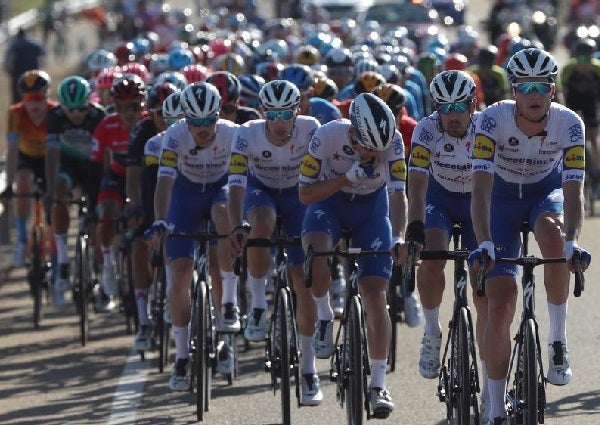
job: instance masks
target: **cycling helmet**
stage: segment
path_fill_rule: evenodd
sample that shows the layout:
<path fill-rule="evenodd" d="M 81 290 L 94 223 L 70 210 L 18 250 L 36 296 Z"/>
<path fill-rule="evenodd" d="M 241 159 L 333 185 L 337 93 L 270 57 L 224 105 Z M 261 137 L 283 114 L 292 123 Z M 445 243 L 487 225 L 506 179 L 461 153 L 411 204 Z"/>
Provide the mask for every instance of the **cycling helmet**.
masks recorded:
<path fill-rule="evenodd" d="M 576 58 L 580 56 L 590 57 L 598 50 L 596 41 L 591 38 L 585 38 L 577 41 L 574 45 L 571 50 L 571 56 Z"/>
<path fill-rule="evenodd" d="M 50 77 L 44 70 L 31 70 L 24 73 L 19 77 L 17 85 L 20 93 L 37 92 L 44 91 L 48 89 L 50 85 L 51 81 Z"/>
<path fill-rule="evenodd" d="M 131 62 L 126 64 L 121 67 L 121 72 L 124 74 L 134 74 L 139 76 L 145 84 L 149 83 L 151 79 L 148 71 L 145 65 L 135 62 Z"/>
<path fill-rule="evenodd" d="M 443 70 L 447 71 L 452 70 L 456 70 L 465 71 L 468 64 L 468 60 L 466 56 L 460 53 L 452 53 L 448 54 L 443 64 Z"/>
<path fill-rule="evenodd" d="M 518 52 L 509 59 L 507 66 L 507 72 L 509 81 L 514 82 L 519 78 L 526 77 L 546 77 L 550 83 L 554 81 L 558 73 L 558 67 L 552 55 L 545 50 L 534 48 L 528 48 Z"/>
<path fill-rule="evenodd" d="M 223 103 L 232 101 L 236 101 L 239 99 L 241 91 L 241 85 L 239 79 L 232 73 L 225 71 L 219 71 L 214 73 L 206 79 L 206 82 L 211 84 L 217 88 L 220 94 Z"/>
<path fill-rule="evenodd" d="M 385 83 L 386 81 L 382 75 L 376 72 L 371 71 L 367 71 L 360 74 L 354 84 L 354 91 L 358 94 L 368 92 L 372 92 L 376 87 L 381 85 Z"/>
<path fill-rule="evenodd" d="M 135 54 L 134 47 L 133 43 L 129 42 L 122 42 L 115 47 L 114 54 L 117 60 L 117 65 L 123 65 L 127 63 L 135 60 Z"/>
<path fill-rule="evenodd" d="M 180 91 L 175 85 L 169 82 L 164 82 L 157 85 L 153 85 L 151 89 L 149 90 L 147 100 L 147 108 L 150 110 L 160 110 L 165 99 L 173 93 Z"/>
<path fill-rule="evenodd" d="M 279 73 L 278 80 L 285 80 L 293 83 L 297 88 L 301 90 L 305 90 L 309 88 L 313 85 L 313 74 L 311 69 L 307 65 L 297 64 L 291 64 L 284 67 L 282 71 Z"/>
<path fill-rule="evenodd" d="M 244 60 L 240 54 L 234 53 L 228 53 L 217 57 L 212 61 L 211 68 L 216 71 L 226 71 L 232 73 L 236 75 L 242 75 L 245 71 L 245 64 Z"/>
<path fill-rule="evenodd" d="M 180 72 L 174 71 L 166 72 L 161 74 L 154 79 L 154 84 L 160 84 L 166 81 L 171 83 L 175 85 L 179 90 L 183 90 L 188 84 L 186 77 Z"/>
<path fill-rule="evenodd" d="M 239 77 L 240 84 L 241 88 L 240 98 L 240 102 L 242 105 L 251 107 L 255 108 L 259 106 L 259 95 L 260 91 L 265 84 L 265 80 L 261 77 L 257 75 L 251 74 L 246 74 Z"/>
<path fill-rule="evenodd" d="M 314 46 L 308 45 L 304 45 L 299 47 L 295 58 L 295 62 L 304 65 L 310 66 L 314 65 L 318 63 L 320 59 L 320 54 L 318 50 Z"/>
<path fill-rule="evenodd" d="M 479 66 L 487 67 L 488 68 L 495 64 L 498 52 L 498 48 L 493 45 L 489 45 L 481 48 L 478 53 L 478 62 Z"/>
<path fill-rule="evenodd" d="M 117 59 L 113 53 L 104 49 L 95 49 L 88 55 L 85 61 L 86 66 L 89 71 L 93 72 L 97 72 L 105 68 L 111 67 L 117 65 Z"/>
<path fill-rule="evenodd" d="M 169 58 L 168 54 L 153 54 L 150 59 L 149 68 L 151 72 L 154 76 L 158 75 L 169 70 Z"/>
<path fill-rule="evenodd" d="M 90 85 L 87 80 L 79 76 L 69 76 L 61 81 L 57 89 L 57 93 L 58 99 L 61 105 L 71 109 L 75 109 L 83 105 L 87 104 L 91 89 Z"/>
<path fill-rule="evenodd" d="M 256 65 L 256 73 L 267 81 L 272 81 L 277 79 L 280 72 L 284 67 L 283 65 L 276 62 L 263 62 Z"/>
<path fill-rule="evenodd" d="M 138 75 L 127 73 L 115 79 L 111 87 L 111 92 L 113 99 L 117 101 L 140 100 L 144 98 L 146 94 L 146 88 L 144 83 Z"/>
<path fill-rule="evenodd" d="M 313 91 L 313 95 L 317 97 L 323 98 L 328 100 L 334 98 L 339 92 L 337 85 L 332 79 L 321 79 L 315 83 Z"/>
<path fill-rule="evenodd" d="M 95 79 L 95 89 L 110 89 L 115 79 L 122 76 L 122 73 L 119 67 L 113 67 L 109 68 L 102 69 L 98 74 Z"/>
<path fill-rule="evenodd" d="M 399 86 L 395 84 L 386 83 L 377 87 L 376 87 L 373 93 L 387 104 L 394 113 L 397 114 L 399 110 L 403 107 L 406 102 L 406 97 L 403 89 Z"/>
<path fill-rule="evenodd" d="M 435 53 L 431 52 L 422 52 L 417 59 L 416 68 L 424 74 L 426 78 L 433 78 L 439 71 L 440 66 L 440 62 L 438 58 Z"/>
<path fill-rule="evenodd" d="M 354 68 L 354 74 L 356 79 L 363 73 L 367 71 L 373 71 L 379 74 L 380 66 L 375 59 L 362 59 L 357 61 Z"/>
<path fill-rule="evenodd" d="M 221 100 L 219 92 L 215 86 L 205 82 L 197 82 L 188 86 L 181 92 L 180 101 L 185 115 L 189 117 L 200 118 L 204 118 L 212 116 L 218 113 L 220 109 Z"/>
<path fill-rule="evenodd" d="M 259 98 L 261 106 L 265 109 L 290 109 L 295 108 L 299 105 L 300 99 L 300 92 L 296 86 L 292 82 L 285 80 L 275 80 L 266 83 L 259 93 Z"/>
<path fill-rule="evenodd" d="M 385 102 L 372 93 L 360 93 L 352 102 L 350 106 L 349 116 L 353 127 L 357 134 L 357 142 L 364 148 L 379 151 L 385 151 L 390 145 L 395 135 L 396 129 L 396 125 L 395 116 Z"/>
<path fill-rule="evenodd" d="M 192 83 L 200 81 L 204 81 L 209 76 L 211 71 L 203 65 L 197 64 L 193 64 L 183 67 L 180 72 L 184 76 L 188 83 Z"/>
<path fill-rule="evenodd" d="M 467 72 L 452 70 L 450 71 L 443 71 L 434 77 L 430 85 L 430 90 L 431 96 L 434 102 L 440 104 L 444 103 L 465 102 L 471 101 L 475 96 L 476 92 L 476 88 L 474 80 Z"/>
<path fill-rule="evenodd" d="M 138 58 L 143 56 L 151 51 L 151 45 L 150 41 L 142 36 L 140 35 L 135 37 L 130 41 L 133 45 L 133 50 Z"/>
<path fill-rule="evenodd" d="M 177 91 L 169 95 L 164 101 L 162 105 L 162 114 L 164 118 L 180 118 L 184 116 L 183 110 L 180 102 L 180 98 L 181 92 Z"/>
<path fill-rule="evenodd" d="M 177 71 L 181 70 L 185 66 L 193 64 L 195 62 L 195 58 L 191 51 L 187 49 L 183 48 L 176 48 L 169 51 L 168 55 L 169 61 L 169 68 L 172 70 Z"/>
<path fill-rule="evenodd" d="M 389 83 L 394 83 L 392 84 L 398 83 L 401 79 L 401 71 L 396 65 L 392 63 L 381 65 L 380 70 L 381 68 L 381 74 L 385 81 Z"/>
<path fill-rule="evenodd" d="M 324 60 L 325 64 L 329 67 L 344 66 L 350 67 L 353 66 L 354 61 L 350 50 L 346 48 L 333 48 L 325 55 Z"/>

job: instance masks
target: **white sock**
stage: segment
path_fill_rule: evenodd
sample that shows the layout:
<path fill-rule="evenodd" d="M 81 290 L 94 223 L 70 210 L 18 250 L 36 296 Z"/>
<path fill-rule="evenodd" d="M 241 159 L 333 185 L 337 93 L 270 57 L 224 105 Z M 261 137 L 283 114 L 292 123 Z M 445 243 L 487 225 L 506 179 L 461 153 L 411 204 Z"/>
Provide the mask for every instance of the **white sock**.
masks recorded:
<path fill-rule="evenodd" d="M 423 308 L 423 313 L 425 320 L 425 328 L 424 330 L 425 334 L 432 336 L 439 337 L 442 331 L 441 326 L 439 322 L 439 315 L 440 307 L 435 307 L 437 308 L 429 309 Z"/>
<path fill-rule="evenodd" d="M 551 344 L 555 341 L 560 341 L 566 344 L 566 319 L 567 313 L 568 301 L 564 303 L 559 305 L 548 303 L 549 321 L 549 326 L 548 343 Z"/>
<path fill-rule="evenodd" d="M 135 296 L 138 313 L 139 324 L 142 326 L 147 326 L 149 322 L 147 307 L 148 303 L 148 294 L 149 290 L 146 288 L 141 289 L 135 289 Z"/>
<path fill-rule="evenodd" d="M 56 244 L 57 256 L 57 264 L 68 264 L 70 260 L 69 257 L 67 242 L 67 233 L 61 234 L 55 234 L 54 236 Z"/>
<path fill-rule="evenodd" d="M 113 265 L 115 264 L 115 260 L 112 248 L 112 246 L 102 246 L 101 249 L 103 256 L 103 265 L 106 266 Z"/>
<path fill-rule="evenodd" d="M 188 343 L 189 333 L 188 326 L 181 327 L 173 325 L 172 327 L 173 331 L 173 336 L 175 341 L 176 349 L 176 359 L 189 359 L 189 350 Z"/>
<path fill-rule="evenodd" d="M 371 381 L 369 387 L 372 388 L 385 388 L 385 381 L 387 366 L 387 359 L 379 360 L 375 359 L 371 359 Z"/>
<path fill-rule="evenodd" d="M 307 335 L 298 334 L 299 338 L 301 355 L 300 358 L 300 371 L 301 375 L 308 374 L 316 374 L 315 354 L 312 345 L 312 335 L 305 336 Z"/>
<path fill-rule="evenodd" d="M 237 306 L 237 276 L 232 272 L 226 272 L 221 269 L 222 285 L 222 304 L 228 303 L 232 303 Z"/>
<path fill-rule="evenodd" d="M 256 278 L 248 274 L 248 286 L 249 284 L 252 300 L 252 309 L 260 309 L 267 310 L 266 291 L 266 282 L 267 276 Z"/>
<path fill-rule="evenodd" d="M 333 311 L 330 304 L 330 299 L 328 291 L 323 297 L 315 297 L 313 294 L 313 298 L 315 302 L 317 310 L 317 316 L 318 320 L 333 321 L 334 317 Z"/>
<path fill-rule="evenodd" d="M 499 379 L 499 380 L 488 378 L 488 389 L 490 400 L 490 418 L 502 417 L 506 417 L 507 415 L 505 404 L 506 386 L 506 379 Z"/>

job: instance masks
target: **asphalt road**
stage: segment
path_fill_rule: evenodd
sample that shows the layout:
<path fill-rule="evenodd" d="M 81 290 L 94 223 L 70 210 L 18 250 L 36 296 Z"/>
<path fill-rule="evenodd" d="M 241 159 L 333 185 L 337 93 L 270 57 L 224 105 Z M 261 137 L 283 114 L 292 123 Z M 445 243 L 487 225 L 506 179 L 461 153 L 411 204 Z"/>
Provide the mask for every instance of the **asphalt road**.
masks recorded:
<path fill-rule="evenodd" d="M 28 295 L 24 269 L 15 270 L 8 267 L 12 255 L 10 246 L 0 248 L 0 308 L 0 424 L 14 425 L 45 424 L 184 424 L 196 422 L 193 394 L 172 392 L 167 388 L 168 372 L 158 373 L 155 356 L 149 353 L 143 362 L 131 349 L 134 335 L 126 335 L 123 317 L 117 313 L 92 316 L 91 341 L 84 349 L 79 344 L 75 310 L 72 305 L 63 311 L 55 311 L 49 306 L 40 329 L 34 331 L 31 321 L 31 302 Z M 600 337 L 593 324 L 600 320 L 600 288 L 595 283 L 600 276 L 597 257 L 586 275 L 587 287 L 582 297 L 570 300 L 568 330 L 574 377 L 567 387 L 548 387 L 547 425 L 596 425 L 600 423 L 600 364 L 597 354 Z M 278 397 L 273 395 L 269 375 L 262 370 L 263 346 L 255 343 L 240 358 L 240 375 L 230 387 L 224 379 L 217 377 L 214 383 L 211 409 L 204 423 L 212 425 L 238 424 L 243 425 L 281 424 Z M 394 414 L 380 424 L 436 425 L 444 423 L 445 407 L 435 397 L 437 380 L 422 380 L 417 371 L 418 352 L 422 328 L 411 329 L 402 325 L 399 335 L 397 371 L 386 378 L 396 404 Z M 293 407 L 292 423 L 300 425 L 345 423 L 345 412 L 335 403 L 335 386 L 328 381 L 329 361 L 319 361 L 318 368 L 326 401 L 319 407 Z M 600 251 L 600 219 L 587 218 L 580 244 L 597 256 Z M 548 321 L 541 278 L 537 298 L 541 340 L 545 341 Z M 472 22 L 478 22 L 485 14 L 487 2 L 471 0 Z M 449 318 L 450 298 L 447 294 L 441 315 L 443 322 Z"/>

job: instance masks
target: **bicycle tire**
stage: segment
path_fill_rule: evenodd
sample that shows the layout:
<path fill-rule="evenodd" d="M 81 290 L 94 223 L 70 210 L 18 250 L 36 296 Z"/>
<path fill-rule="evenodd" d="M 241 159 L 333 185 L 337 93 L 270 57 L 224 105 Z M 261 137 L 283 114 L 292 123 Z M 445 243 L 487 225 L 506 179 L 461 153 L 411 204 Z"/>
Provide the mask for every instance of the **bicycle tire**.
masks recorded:
<path fill-rule="evenodd" d="M 289 337 L 288 333 L 289 327 L 289 320 L 288 316 L 289 306 L 289 298 L 288 293 L 285 288 L 280 288 L 277 295 L 277 308 L 275 320 L 275 331 L 277 347 L 276 355 L 276 359 L 279 363 L 280 379 L 280 391 L 283 425 L 290 425 L 291 421 L 290 384 L 290 356 Z"/>
<path fill-rule="evenodd" d="M 42 267 L 41 249 L 39 245 L 39 236 L 35 229 L 32 233 L 32 245 L 30 267 L 28 275 L 30 287 L 31 295 L 33 299 L 33 323 L 35 328 L 39 328 L 41 323 L 42 313 L 42 286 L 43 272 Z"/>
<path fill-rule="evenodd" d="M 522 370 L 521 378 L 516 378 L 517 386 L 517 393 L 520 407 L 517 411 L 518 417 L 522 425 L 538 425 L 538 377 L 537 362 L 536 339 L 536 325 L 534 319 L 529 319 L 523 324 L 522 335 L 522 340 L 520 358 Z M 519 370 L 516 371 L 518 376 Z"/>
<path fill-rule="evenodd" d="M 205 308 L 206 306 L 207 288 L 205 282 L 200 281 L 197 284 L 194 302 L 196 311 L 195 319 L 194 340 L 195 340 L 193 358 L 193 366 L 192 370 L 193 376 L 192 381 L 195 385 L 196 399 L 196 413 L 198 422 L 204 419 L 205 405 L 206 363 L 205 355 L 206 351 L 206 324 L 205 326 L 206 316 Z"/>
<path fill-rule="evenodd" d="M 347 364 L 348 370 L 347 372 L 346 401 L 347 424 L 351 425 L 362 425 L 363 421 L 363 415 L 364 391 L 363 386 L 364 376 L 362 352 L 363 331 L 361 325 L 362 306 L 358 296 L 353 296 L 349 305 L 348 320 L 346 324 L 349 337 L 347 351 L 348 360 Z"/>
<path fill-rule="evenodd" d="M 155 284 L 159 285 L 158 291 L 157 307 L 155 316 L 158 339 L 158 346 L 159 354 L 158 363 L 160 373 L 164 372 L 164 367 L 168 361 L 170 339 L 170 326 L 164 319 L 164 314 L 168 306 L 166 303 L 166 284 L 165 271 L 164 267 L 161 267 L 158 280 Z"/>
<path fill-rule="evenodd" d="M 457 316 L 453 329 L 453 349 L 451 378 L 452 380 L 451 389 L 454 393 L 452 398 L 452 425 L 470 425 L 471 392 L 470 377 L 469 346 L 469 326 L 467 310 L 465 307 L 461 307 Z"/>
<path fill-rule="evenodd" d="M 396 368 L 396 360 L 397 352 L 396 348 L 397 342 L 398 327 L 400 322 L 400 315 L 402 310 L 400 305 L 399 294 L 399 289 L 401 292 L 401 267 L 394 267 L 389 283 L 387 297 L 390 321 L 391 321 L 391 337 L 389 353 L 388 357 L 389 371 L 394 372 Z"/>
<path fill-rule="evenodd" d="M 88 304 L 88 286 L 91 275 L 89 269 L 89 264 L 88 260 L 89 252 L 89 247 L 85 236 L 79 236 L 76 248 L 77 280 L 76 285 L 78 292 L 77 302 L 78 304 L 80 341 L 81 345 L 85 346 L 87 343 L 89 335 Z"/>

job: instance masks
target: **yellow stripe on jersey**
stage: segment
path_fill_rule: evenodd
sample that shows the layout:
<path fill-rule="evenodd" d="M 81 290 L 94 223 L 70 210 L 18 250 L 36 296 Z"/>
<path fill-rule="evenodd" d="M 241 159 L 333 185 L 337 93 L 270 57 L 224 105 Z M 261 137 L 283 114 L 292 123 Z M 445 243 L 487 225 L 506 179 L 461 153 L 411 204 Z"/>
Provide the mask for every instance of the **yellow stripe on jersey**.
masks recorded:
<path fill-rule="evenodd" d="M 575 146 L 565 151 L 564 156 L 564 164 L 566 168 L 571 169 L 585 169 L 585 151 L 583 146 Z"/>
<path fill-rule="evenodd" d="M 170 167 L 172 168 L 176 168 L 178 163 L 178 156 L 176 152 L 168 150 L 163 150 L 161 157 L 160 164 L 162 166 Z"/>
<path fill-rule="evenodd" d="M 301 175 L 308 177 L 314 177 L 318 175 L 320 171 L 321 165 L 321 161 L 315 158 L 311 154 L 306 154 L 301 165 L 300 171 Z"/>
<path fill-rule="evenodd" d="M 494 155 L 494 142 L 489 137 L 480 134 L 476 136 L 476 137 L 472 153 L 474 159 L 491 159 Z"/>
<path fill-rule="evenodd" d="M 407 172 L 405 162 L 402 158 L 397 160 L 389 163 L 389 169 L 392 180 L 399 181 L 405 181 Z"/>
<path fill-rule="evenodd" d="M 417 167 L 422 168 L 428 168 L 430 164 L 430 152 L 425 147 L 417 145 L 417 146 L 413 147 L 411 153 L 410 160 L 410 164 Z"/>
<path fill-rule="evenodd" d="M 229 174 L 246 174 L 248 167 L 248 162 L 246 157 L 240 154 L 233 154 L 230 161 L 229 170 Z"/>

